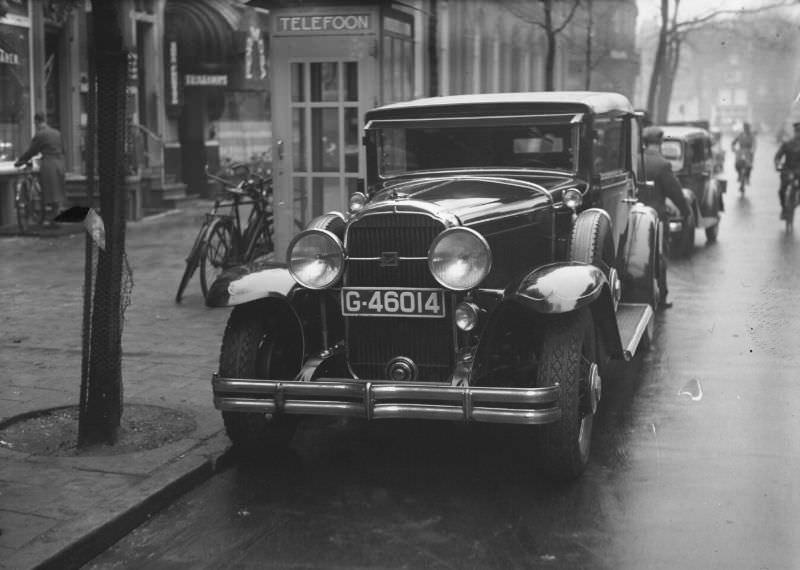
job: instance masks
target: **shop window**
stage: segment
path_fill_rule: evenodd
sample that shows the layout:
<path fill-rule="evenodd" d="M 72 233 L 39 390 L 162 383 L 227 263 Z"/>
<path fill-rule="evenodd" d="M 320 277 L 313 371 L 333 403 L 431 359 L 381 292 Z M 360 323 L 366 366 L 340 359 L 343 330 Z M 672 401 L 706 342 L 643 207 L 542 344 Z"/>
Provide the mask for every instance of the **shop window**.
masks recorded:
<path fill-rule="evenodd" d="M 10 160 L 18 156 L 26 148 L 31 135 L 30 129 L 31 103 L 30 97 L 31 87 L 29 80 L 30 63 L 28 53 L 28 29 L 15 26 L 0 24 L 0 160 Z"/>

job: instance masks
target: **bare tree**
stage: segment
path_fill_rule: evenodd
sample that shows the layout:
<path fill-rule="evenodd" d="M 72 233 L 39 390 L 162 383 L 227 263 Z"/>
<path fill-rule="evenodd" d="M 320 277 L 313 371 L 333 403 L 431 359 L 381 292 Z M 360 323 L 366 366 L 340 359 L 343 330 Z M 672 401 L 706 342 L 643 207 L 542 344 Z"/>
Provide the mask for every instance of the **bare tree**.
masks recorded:
<path fill-rule="evenodd" d="M 550 91 L 555 90 L 555 64 L 557 49 L 558 36 L 562 34 L 574 17 L 581 0 L 536 0 L 533 2 L 517 1 L 509 3 L 501 2 L 500 5 L 505 7 L 518 18 L 543 30 L 546 40 L 545 79 L 545 90 Z"/>
<path fill-rule="evenodd" d="M 656 122 L 665 122 L 668 118 L 668 111 L 676 74 L 679 67 L 682 47 L 687 38 L 692 32 L 703 29 L 727 17 L 737 15 L 755 14 L 800 3 L 800 0 L 785 0 L 749 9 L 725 10 L 715 10 L 698 17 L 682 20 L 678 17 L 681 0 L 660 0 L 660 25 L 654 61 L 648 89 L 647 110 Z"/>

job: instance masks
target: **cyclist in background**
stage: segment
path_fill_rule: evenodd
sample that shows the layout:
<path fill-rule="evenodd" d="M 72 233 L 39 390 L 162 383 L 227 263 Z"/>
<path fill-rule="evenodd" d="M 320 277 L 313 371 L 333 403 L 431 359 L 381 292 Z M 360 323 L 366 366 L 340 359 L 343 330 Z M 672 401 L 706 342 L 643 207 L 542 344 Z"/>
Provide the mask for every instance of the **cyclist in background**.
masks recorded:
<path fill-rule="evenodd" d="M 745 184 L 749 183 L 750 175 L 752 168 L 754 154 L 756 146 L 756 139 L 754 134 L 751 130 L 750 124 L 746 121 L 743 125 L 743 130 L 732 141 L 731 148 L 735 155 L 735 165 L 740 183 L 744 180 Z"/>
<path fill-rule="evenodd" d="M 781 171 L 781 179 L 779 191 L 779 197 L 781 209 L 780 219 L 784 219 L 784 213 L 786 193 L 791 179 L 791 174 L 800 175 L 800 121 L 793 123 L 794 134 L 792 138 L 782 143 L 779 148 L 774 157 L 775 168 Z"/>
<path fill-rule="evenodd" d="M 57 216 L 65 202 L 65 174 L 62 137 L 60 131 L 48 125 L 43 113 L 37 112 L 34 117 L 36 132 L 32 139 L 28 148 L 14 163 L 16 168 L 29 161 L 38 154 L 42 154 L 39 173 L 39 180 L 43 195 L 43 201 L 47 210 L 49 207 L 51 214 L 51 220 L 46 224 L 53 225 L 52 218 Z"/>

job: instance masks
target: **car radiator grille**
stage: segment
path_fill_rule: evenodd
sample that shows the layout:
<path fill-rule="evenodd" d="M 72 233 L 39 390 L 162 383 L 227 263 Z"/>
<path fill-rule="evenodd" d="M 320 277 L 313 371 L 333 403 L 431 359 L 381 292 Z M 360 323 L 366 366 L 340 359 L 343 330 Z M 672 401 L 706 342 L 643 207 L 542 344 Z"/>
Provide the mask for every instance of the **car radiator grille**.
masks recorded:
<path fill-rule="evenodd" d="M 442 223 L 426 215 L 393 214 L 367 215 L 349 226 L 346 243 L 349 259 L 343 283 L 348 287 L 442 288 L 429 273 L 426 259 L 429 247 L 433 240 L 445 227 Z M 452 313 L 452 297 L 448 292 L 445 296 L 446 313 L 444 318 L 374 317 L 347 317 L 346 334 L 349 361 L 352 371 L 359 377 L 365 379 L 387 379 L 386 366 L 393 359 L 400 356 L 412 359 L 418 368 L 418 381 L 447 381 L 454 363 L 454 335 Z M 376 259 L 388 252 L 394 252 L 399 257 L 417 257 L 421 260 L 400 260 L 395 267 L 383 267 Z M 359 260 L 354 258 L 372 258 L 367 260 Z"/>

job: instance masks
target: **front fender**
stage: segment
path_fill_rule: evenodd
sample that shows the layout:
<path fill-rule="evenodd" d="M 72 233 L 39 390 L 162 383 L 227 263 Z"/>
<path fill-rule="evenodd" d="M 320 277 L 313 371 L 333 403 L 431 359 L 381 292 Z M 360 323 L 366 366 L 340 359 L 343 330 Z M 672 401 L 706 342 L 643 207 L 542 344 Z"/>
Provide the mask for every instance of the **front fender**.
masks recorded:
<path fill-rule="evenodd" d="M 225 271 L 217 278 L 209 289 L 205 304 L 210 307 L 227 307 L 239 305 L 263 298 L 282 298 L 287 299 L 298 286 L 296 282 L 291 276 L 285 264 L 270 262 L 240 266 Z"/>
<path fill-rule="evenodd" d="M 516 300 L 540 313 L 549 314 L 566 313 L 588 305 L 600 296 L 604 287 L 608 288 L 608 282 L 601 269 L 593 265 L 580 262 L 557 262 L 540 267 L 525 276 L 512 292 L 508 293 L 507 298 Z"/>

